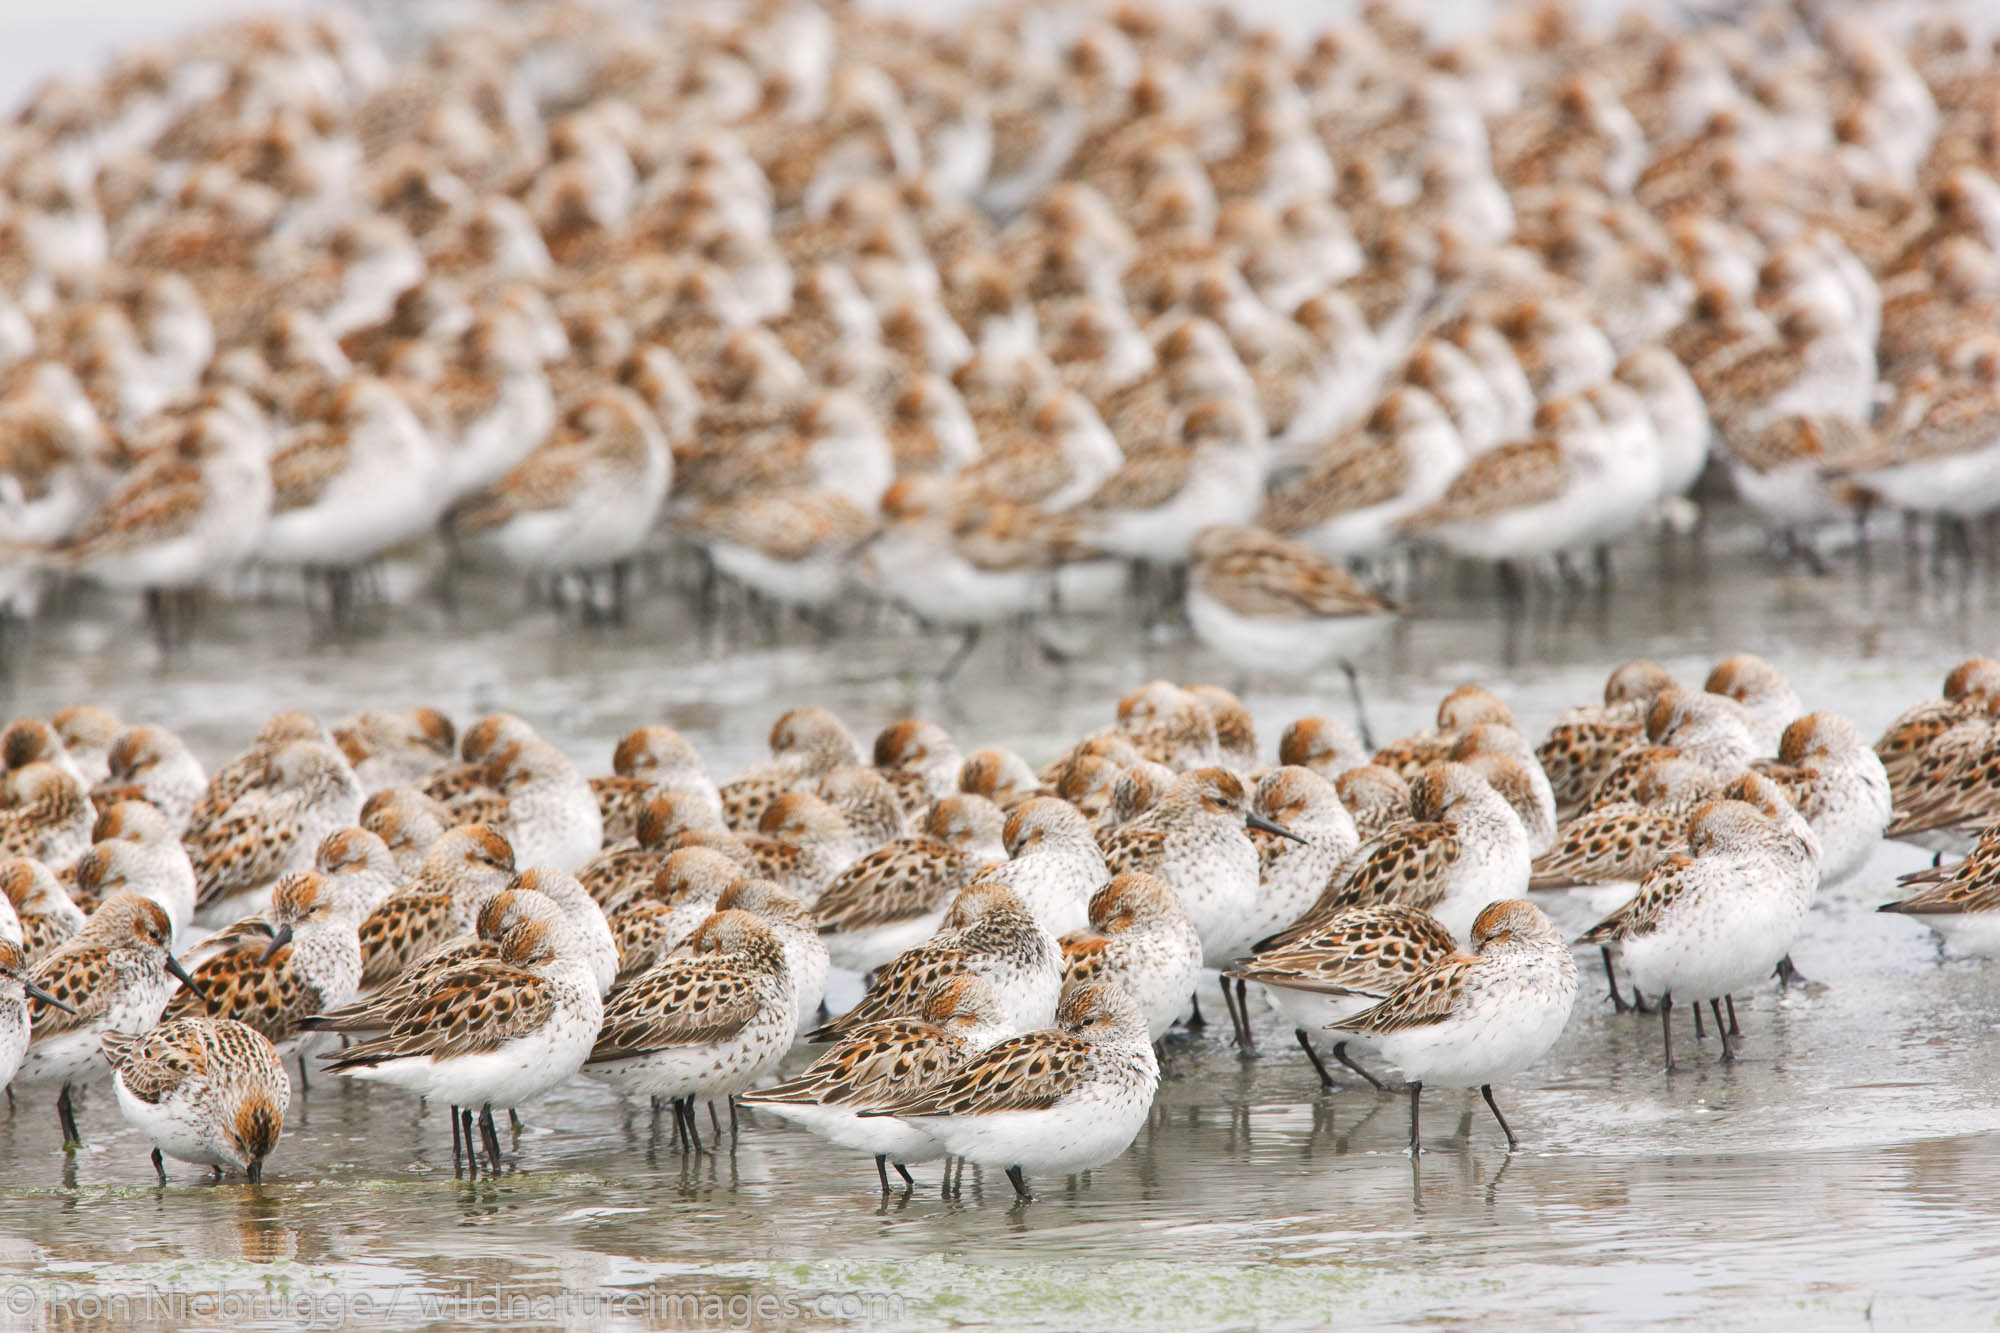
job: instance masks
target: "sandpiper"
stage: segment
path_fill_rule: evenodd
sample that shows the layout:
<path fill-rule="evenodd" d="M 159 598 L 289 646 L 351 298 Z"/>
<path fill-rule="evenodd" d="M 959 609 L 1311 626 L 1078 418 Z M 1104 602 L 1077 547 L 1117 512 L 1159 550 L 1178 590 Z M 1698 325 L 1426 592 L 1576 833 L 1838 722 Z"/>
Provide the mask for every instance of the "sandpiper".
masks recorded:
<path fill-rule="evenodd" d="M 1090 927 L 1063 936 L 1064 986 L 1107 980 L 1121 985 L 1139 1006 L 1154 1041 L 1162 1038 L 1182 1011 L 1201 971 L 1203 950 L 1199 936 L 1172 888 L 1144 872 L 1126 872 L 1114 878 L 1091 899 Z"/>
<path fill-rule="evenodd" d="M 634 836 L 640 813 L 648 799 L 667 792 L 686 794 L 718 824 L 722 814 L 719 793 L 697 750 L 678 732 L 661 724 L 637 728 L 621 739 L 613 754 L 613 776 L 591 778 L 591 786 L 597 795 L 604 824 L 604 839 L 607 844 Z"/>
<path fill-rule="evenodd" d="M 1985 957 L 2000 954 L 2000 872 L 2000 824 L 1990 827 L 1970 853 L 1955 865 L 1919 872 L 1900 881 L 1923 886 L 1907 898 L 1880 906 L 1879 911 L 1906 915 L 1927 925 L 1944 941 Z"/>
<path fill-rule="evenodd" d="M 108 808 L 99 818 L 94 832 L 98 840 L 78 861 L 74 869 L 76 893 L 93 903 L 119 892 L 137 893 L 159 903 L 167 912 L 177 937 L 193 922 L 197 891 L 195 874 L 186 851 L 165 818 L 154 806 L 138 802 L 121 802 Z"/>
<path fill-rule="evenodd" d="M 32 999 L 61 1008 L 65 1007 L 29 977 L 27 956 L 19 945 L 13 941 L 0 940 L 0 1089 L 10 1084 L 27 1055 L 32 1033 L 32 1020 L 28 1001 Z"/>
<path fill-rule="evenodd" d="M 825 1041 L 842 1036 L 863 1022 L 914 1012 L 938 981 L 966 971 L 993 981 L 1013 1030 L 1026 1030 L 1045 1023 L 1054 1010 L 1061 988 L 1062 956 L 1058 944 L 1016 894 L 1000 881 L 982 875 L 960 892 L 934 939 L 903 953 L 877 971 L 869 991 L 853 1008 L 810 1034 L 808 1040 Z"/>
<path fill-rule="evenodd" d="M 208 778 L 199 762 L 178 735 L 162 727 L 146 724 L 126 728 L 113 743 L 106 759 L 106 775 L 92 794 L 99 809 L 127 800 L 141 800 L 158 808 L 176 834 L 183 829 L 207 786 Z"/>
<path fill-rule="evenodd" d="M 1797 937 L 1811 894 L 1790 867 L 1808 859 L 1805 843 L 1741 800 L 1719 800 L 1700 807 L 1689 823 L 1689 853 L 1670 856 L 1646 876 L 1635 899 L 1583 934 L 1580 943 L 1608 946 L 1624 963 L 1637 993 L 1659 996 L 1667 1070 L 1673 1070 L 1670 1017 L 1676 991 L 1684 1003 L 1710 1002 L 1723 1036 L 1724 1060 L 1735 1059 L 1734 1045 L 1721 1021 L 1720 1001 L 1734 991 L 1769 976 Z"/>
<path fill-rule="evenodd" d="M 33 1030 L 27 1055 L 15 1077 L 14 1086 L 60 1084 L 57 1109 L 67 1151 L 82 1143 L 71 1108 L 70 1087 L 95 1068 L 100 1036 L 108 1032 L 139 1033 L 155 1025 L 169 998 L 174 978 L 191 985 L 189 974 L 169 951 L 172 927 L 166 912 L 152 900 L 121 892 L 103 901 L 77 934 L 31 968 L 28 980 L 51 999 L 32 1001 Z"/>
<path fill-rule="evenodd" d="M 333 726 L 332 736 L 350 762 L 363 789 L 371 797 L 382 790 L 420 783 L 436 768 L 453 760 L 457 735 L 450 719 L 436 708 L 420 707 L 401 712 L 368 710 Z"/>
<path fill-rule="evenodd" d="M 1799 717 L 1784 729 L 1777 751 L 1778 762 L 1761 770 L 1778 782 L 1820 841 L 1821 886 L 1833 886 L 1854 877 L 1868 861 L 1890 823 L 1892 796 L 1885 769 L 1857 726 L 1838 714 L 1821 711 Z"/>
<path fill-rule="evenodd" d="M 209 956 L 195 968 L 193 985 L 171 996 L 163 1016 L 169 1020 L 198 1016 L 232 1019 L 249 1025 L 283 1051 L 299 1046 L 301 1020 L 351 1001 L 358 990 L 361 974 L 361 953 L 357 929 L 368 908 L 359 896 L 312 870 L 290 874 L 278 884 L 266 916 L 244 923 L 241 942 Z M 302 1066 L 299 1086 L 305 1091 L 308 1081 Z"/>
<path fill-rule="evenodd" d="M 58 869 L 67 868 L 89 845 L 95 814 L 81 779 L 49 762 L 36 762 L 6 774 L 7 785 L 15 804 L 10 808 L 0 808 L 0 855 L 32 857 Z"/>
<path fill-rule="evenodd" d="M 1007 816 L 1002 843 L 1010 859 L 983 872 L 983 878 L 1013 890 L 1050 934 L 1059 936 L 1086 924 L 1088 900 L 1111 878 L 1106 859 L 1082 814 L 1063 800 L 1038 796 L 1015 807 Z"/>
<path fill-rule="evenodd" d="M 935 1137 L 951 1154 L 980 1165 L 1004 1168 L 1020 1203 L 1031 1202 L 1025 1172 L 1077 1172 L 1100 1166 L 1125 1152 L 1149 1112 L 1160 1074 L 1145 1019 L 1131 997 L 1114 982 L 1073 986 L 1064 992 L 1054 1027 L 1027 1032 L 987 1047 L 933 1087 L 858 1112 L 861 1119 L 893 1115 Z"/>
<path fill-rule="evenodd" d="M 716 913 L 734 910 L 746 911 L 760 918 L 779 940 L 793 988 L 798 1021 L 796 1031 L 804 1031 L 808 1020 L 820 1009 L 825 993 L 829 962 L 829 951 L 817 932 L 811 912 L 802 901 L 771 881 L 744 877 L 725 889 L 716 902 Z"/>
<path fill-rule="evenodd" d="M 289 742 L 271 753 L 261 783 L 238 796 L 216 820 L 187 838 L 198 886 L 197 913 L 205 919 L 222 922 L 264 906 L 276 881 L 286 874 L 311 867 L 315 851 L 326 836 L 355 823 L 364 797 L 351 765 L 337 748 L 314 739 Z"/>
<path fill-rule="evenodd" d="M 1350 907 L 1395 903 L 1424 908 L 1459 939 L 1468 939 L 1471 923 L 1484 906 L 1524 890 L 1530 866 L 1525 833 L 1513 811 L 1485 780 L 1464 765 L 1448 763 L 1429 766 L 1412 785 L 1413 819 L 1362 844 L 1297 924 L 1258 945 L 1268 949 Z"/>
<path fill-rule="evenodd" d="M 745 1105 L 763 1107 L 835 1143 L 874 1155 L 883 1194 L 891 1192 L 886 1169 L 892 1162 L 909 1190 L 915 1186 L 907 1166 L 944 1156 L 944 1145 L 920 1127 L 890 1118 L 860 1116 L 861 1110 L 900 1102 L 935 1087 L 971 1057 L 1011 1033 L 990 982 L 968 973 L 938 982 L 915 1015 L 884 1019 L 858 1026 L 795 1077 L 738 1098 Z"/>
<path fill-rule="evenodd" d="M 1258 852 L 1245 831 L 1254 828 L 1292 839 L 1296 835 L 1251 810 L 1243 784 L 1235 775 L 1221 768 L 1204 768 L 1180 775 L 1159 803 L 1139 818 L 1112 829 L 1104 836 L 1105 863 L 1115 874 L 1135 869 L 1157 876 L 1177 892 L 1203 940 L 1205 966 L 1225 966 L 1248 942 L 1244 933 L 1255 909 L 1259 873 Z"/>
<path fill-rule="evenodd" d="M 112 1067 L 119 1108 L 124 1117 L 153 1143 L 151 1158 L 161 1184 L 168 1182 L 162 1155 L 213 1168 L 218 1178 L 225 1168 L 242 1169 L 252 1185 L 261 1182 L 265 1161 L 277 1145 L 291 1091 L 273 1043 L 255 1029 L 228 1018 L 187 1017 L 168 1020 L 146 1032 L 104 1031 L 99 1038 L 103 1055 Z"/>
<path fill-rule="evenodd" d="M 365 990 L 388 982 L 416 959 L 446 940 L 469 929 L 484 901 L 507 887 L 516 873 L 513 849 L 497 832 L 483 825 L 468 825 L 449 831 L 432 845 L 416 878 L 378 905 L 361 924 L 360 933 L 363 961 L 361 984 Z"/>
<path fill-rule="evenodd" d="M 1425 969 L 1375 1006 L 1329 1025 L 1341 1032 L 1373 1036 L 1383 1056 L 1411 1078 L 1411 1155 L 1422 1153 L 1418 1106 L 1423 1087 L 1478 1087 L 1514 1151 L 1519 1142 L 1494 1101 L 1491 1083 L 1518 1073 L 1546 1053 L 1562 1033 L 1574 1004 L 1577 982 L 1575 963 L 1562 935 L 1534 904 L 1513 898 L 1488 905 L 1472 924 L 1472 954 L 1456 954 Z"/>
<path fill-rule="evenodd" d="M 574 931 L 561 921 L 534 920 L 515 927 L 502 942 L 500 959 L 472 964 L 445 975 L 386 1030 L 324 1057 L 331 1073 L 394 1084 L 460 1110 L 454 1122 L 454 1143 L 471 1142 L 473 1107 L 482 1107 L 481 1126 L 491 1166 L 499 1168 L 499 1145 L 490 1114 L 493 1103 L 511 1108 L 567 1082 L 587 1059 L 604 1017 L 604 1004 L 586 952 Z"/>
<path fill-rule="evenodd" d="M 683 847 L 671 852 L 650 884 L 637 889 L 625 899 L 613 904 L 607 918 L 619 950 L 621 975 L 632 975 L 654 965 L 683 943 L 714 912 L 723 892 L 749 875 L 749 870 L 711 847 Z"/>
<path fill-rule="evenodd" d="M 1389 632 L 1401 607 L 1366 590 L 1334 561 L 1307 546 L 1255 528 L 1210 527 L 1195 537 L 1187 603 L 1189 619 L 1202 642 L 1239 669 L 1258 674 L 1306 676 L 1325 663 L 1339 662 L 1353 690 L 1359 731 L 1368 732 L 1352 658 Z"/>
<path fill-rule="evenodd" d="M 1322 1089 L 1335 1086 L 1312 1041 L 1312 1033 L 1365 1010 L 1389 996 L 1416 975 L 1457 953 L 1453 935 L 1421 909 L 1393 904 L 1347 909 L 1280 945 L 1241 960 L 1224 975 L 1236 981 L 1263 984 L 1278 1009 L 1295 1024 L 1294 1035 L 1316 1069 Z M 1333 1047 L 1333 1057 L 1379 1090 L 1384 1085 L 1347 1055 L 1349 1040 L 1373 1046 L 1371 1038 L 1349 1034 Z"/>
<path fill-rule="evenodd" d="M 869 852 L 836 876 L 815 902 L 813 913 L 834 965 L 857 972 L 868 972 L 932 936 L 958 892 L 999 859 L 988 859 L 987 848 L 998 848 L 1004 822 L 996 805 L 982 797 L 959 794 L 940 799 L 926 815 L 922 832 Z"/>
<path fill-rule="evenodd" d="M 30 963 L 38 961 L 80 930 L 86 915 L 47 866 L 27 857 L 0 861 L 0 896 L 8 903 L 8 911 L 0 921 L 0 938 L 19 932 L 12 940 Z M 14 931 L 7 929 L 10 920 Z"/>
<path fill-rule="evenodd" d="M 1293 840 L 1256 829 L 1250 835 L 1259 853 L 1260 877 L 1254 908 L 1244 932 L 1253 941 L 1291 925 L 1310 908 L 1322 888 L 1360 844 L 1360 836 L 1334 785 L 1308 768 L 1283 766 L 1266 771 L 1251 796 L 1253 811 L 1293 833 Z"/>
<path fill-rule="evenodd" d="M 697 1099 L 730 1098 L 746 1090 L 776 1065 L 791 1045 L 799 1023 L 794 984 L 779 940 L 762 920 L 748 912 L 732 911 L 713 915 L 691 937 L 692 956 L 668 958 L 616 990 L 606 1003 L 602 1030 L 589 1054 L 586 1072 L 629 1097 L 658 1096 L 674 1103 L 677 1134 L 684 1146 L 699 1148 L 692 1106 Z"/>

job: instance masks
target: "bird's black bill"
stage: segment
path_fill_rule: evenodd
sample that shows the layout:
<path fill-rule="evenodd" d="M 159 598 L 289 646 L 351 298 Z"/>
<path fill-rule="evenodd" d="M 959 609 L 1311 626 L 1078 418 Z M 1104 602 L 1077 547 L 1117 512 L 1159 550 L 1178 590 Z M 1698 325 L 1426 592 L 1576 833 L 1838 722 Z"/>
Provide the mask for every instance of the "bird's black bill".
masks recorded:
<path fill-rule="evenodd" d="M 174 956 L 168 955 L 165 965 L 168 972 L 205 1003 L 209 997 L 205 989 L 196 982 L 194 978 Z"/>
<path fill-rule="evenodd" d="M 23 978 L 22 985 L 26 995 L 65 1012 L 73 1014 L 77 1011 L 71 1006 L 40 986 Z"/>
<path fill-rule="evenodd" d="M 294 928 L 289 923 L 277 927 L 273 932 L 269 943 L 259 958 L 260 965 L 269 962 L 276 953 L 292 941 Z"/>
<path fill-rule="evenodd" d="M 1290 839 L 1303 845 L 1307 840 L 1278 824 L 1257 814 L 1246 814 L 1246 826 Z"/>

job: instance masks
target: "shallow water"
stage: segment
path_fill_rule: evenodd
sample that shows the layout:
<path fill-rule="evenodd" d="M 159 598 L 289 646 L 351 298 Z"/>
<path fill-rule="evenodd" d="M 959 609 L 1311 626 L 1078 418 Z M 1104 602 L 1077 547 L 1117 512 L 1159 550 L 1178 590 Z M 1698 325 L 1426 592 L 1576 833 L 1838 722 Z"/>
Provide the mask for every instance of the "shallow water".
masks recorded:
<path fill-rule="evenodd" d="M 1863 876 L 1816 907 L 1794 954 L 1815 988 L 1743 997 L 1744 1061 L 1727 1069 L 1680 1027 L 1681 1072 L 1661 1075 L 1657 1021 L 1613 1016 L 1591 977 L 1560 1045 L 1499 1097 L 1525 1146 L 1513 1156 L 1475 1096 L 1426 1097 L 1427 1156 L 1406 1158 L 1407 1106 L 1361 1087 L 1324 1095 L 1276 1015 L 1257 1007 L 1261 1058 L 1242 1061 L 1221 1033 L 1169 1044 L 1154 1118 L 1130 1152 L 1074 1189 L 1052 1178 L 1020 1209 L 1003 1179 L 969 1173 L 963 1201 L 941 1202 L 931 1166 L 914 1198 L 879 1202 L 869 1160 L 748 1115 L 739 1142 L 684 1160 L 667 1130 L 583 1084 L 527 1108 L 516 1168 L 496 1179 L 453 1177 L 445 1120 L 392 1091 L 323 1080 L 293 1107 L 262 1187 L 175 1165 L 164 1189 L 102 1086 L 80 1108 L 88 1148 L 65 1163 L 47 1100 L 26 1097 L 0 1125 L 0 1328 L 425 1328 L 477 1322 L 533 1327 L 1000 1327 L 1009 1329 L 1634 1325 L 1939 1327 L 1992 1322 L 2000 1207 L 2000 1039 L 1987 967 L 1941 956 L 1921 926 L 1871 911 L 1920 853 L 1885 844 Z M 966 745 L 1009 743 L 1035 762 L 1109 717 L 1113 698 L 1145 679 L 1213 677 L 1219 664 L 1183 641 L 1122 623 L 1055 626 L 1077 660 L 1060 669 L 990 642 L 948 689 L 928 679 L 951 645 L 847 607 L 848 633 L 832 644 L 795 625 L 769 646 L 741 627 L 719 644 L 684 589 L 662 577 L 625 628 L 581 632 L 502 585 L 471 581 L 449 611 L 428 600 L 386 612 L 370 634 L 327 643 L 286 600 L 214 607 L 187 649 L 163 660 L 129 604 L 86 594 L 14 646 L 0 717 L 88 699 L 178 728 L 210 763 L 236 750 L 269 711 L 299 705 L 332 717 L 368 704 L 518 711 L 596 772 L 629 726 L 662 719 L 685 731 L 724 774 L 759 754 L 771 718 L 794 701 L 831 705 L 863 733 L 909 710 L 947 723 Z M 1692 680 L 1728 651 L 1758 651 L 1789 671 L 1808 706 L 1841 709 L 1872 733 L 1966 654 L 2000 645 L 2000 598 L 1988 571 L 1966 584 L 1910 578 L 1889 549 L 1871 576 L 1802 577 L 1773 567 L 1746 532 L 1727 524 L 1705 544 L 1629 545 L 1612 592 L 1546 599 L 1512 628 L 1495 618 L 1484 574 L 1433 570 L 1412 593 L 1421 613 L 1363 667 L 1372 721 L 1383 738 L 1426 724 L 1437 697 L 1465 678 L 1495 686 L 1534 735 L 1620 661 L 1647 654 Z M 81 71 L 114 47 L 249 0 L 92 1 L 0 15 L 0 105 L 11 106 L 51 67 Z M 1286 721 L 1312 711 L 1349 715 L 1345 685 L 1335 675 L 1304 686 L 1255 685 L 1247 695 L 1269 747 Z M 1547 906 L 1569 927 L 1590 914 L 1557 894 Z M 1261 18 L 1309 11 L 1246 0 Z"/>
<path fill-rule="evenodd" d="M 1074 1189 L 1054 1178 L 1021 1210 L 1001 1178 L 969 1179 L 963 1202 L 941 1202 L 929 1167 L 914 1198 L 879 1203 L 871 1163 L 788 1128 L 749 1120 L 735 1148 L 683 1161 L 666 1129 L 582 1085 L 528 1108 L 517 1167 L 496 1180 L 452 1177 L 447 1123 L 391 1090 L 322 1083 L 294 1107 L 262 1188 L 179 1167 L 164 1190 L 103 1088 L 80 1113 L 90 1146 L 66 1168 L 49 1105 L 28 1098 L 0 1124 L 0 1325 L 418 1327 L 481 1319 L 537 1326 L 1291 1327 L 1446 1323 L 1927 1326 L 1990 1320 L 2000 1192 L 2000 1053 L 1989 972 L 1978 962 L 1943 958 L 1920 926 L 1871 912 L 1921 853 L 1885 844 L 1864 876 L 1816 907 L 1794 956 L 1818 987 L 1744 997 L 1745 1060 L 1726 1069 L 1681 1026 L 1682 1072 L 1661 1075 L 1656 1021 L 1614 1016 L 1592 980 L 1559 1047 L 1500 1097 L 1525 1146 L 1512 1158 L 1477 1098 L 1438 1092 L 1425 1099 L 1429 1155 L 1407 1159 L 1405 1102 L 1360 1088 L 1324 1095 L 1275 1014 L 1258 1006 L 1261 1058 L 1242 1062 L 1220 1034 L 1170 1044 L 1154 1119 L 1130 1152 Z M 1079 659 L 1061 668 L 990 642 L 949 688 L 927 679 L 950 646 L 854 605 L 836 642 L 792 625 L 772 645 L 741 624 L 725 647 L 672 579 L 659 573 L 627 627 L 580 631 L 501 584 L 465 584 L 452 611 L 428 601 L 385 611 L 368 634 L 320 642 L 287 601 L 215 606 L 187 650 L 162 660 L 127 604 L 86 596 L 20 644 L 0 713 L 40 712 L 79 697 L 179 727 L 211 762 L 234 750 L 271 709 L 305 705 L 331 717 L 366 703 L 517 710 L 597 772 L 619 733 L 643 720 L 671 721 L 724 772 L 755 756 L 777 711 L 808 699 L 833 706 L 863 734 L 907 710 L 945 721 L 967 746 L 1005 742 L 1035 761 L 1109 716 L 1115 695 L 1148 678 L 1201 679 L 1219 668 L 1195 646 L 1124 623 L 1053 625 Z M 2000 635 L 1993 581 L 1912 579 L 1885 547 L 1873 573 L 1787 574 L 1727 523 L 1703 544 L 1628 545 L 1612 590 L 1538 600 L 1525 621 L 1503 627 L 1482 571 L 1428 570 L 1414 591 L 1423 611 L 1362 670 L 1380 735 L 1423 726 L 1438 697 L 1465 678 L 1497 687 L 1532 734 L 1597 690 L 1611 665 L 1643 653 L 1694 680 L 1727 651 L 1759 651 L 1788 670 L 1808 706 L 1841 709 L 1871 732 Z M 1333 674 L 1308 686 L 1253 687 L 1248 697 L 1269 747 L 1291 717 L 1349 707 Z M 1566 926 L 1586 923 L 1587 904 L 1550 902 Z"/>

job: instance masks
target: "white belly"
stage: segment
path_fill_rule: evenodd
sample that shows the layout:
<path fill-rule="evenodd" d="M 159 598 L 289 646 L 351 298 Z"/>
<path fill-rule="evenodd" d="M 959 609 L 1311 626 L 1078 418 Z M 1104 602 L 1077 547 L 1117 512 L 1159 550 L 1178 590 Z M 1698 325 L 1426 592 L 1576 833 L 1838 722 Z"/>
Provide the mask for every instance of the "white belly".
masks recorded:
<path fill-rule="evenodd" d="M 1093 1099 L 1062 1104 L 1046 1110 L 1001 1111 L 984 1115 L 944 1117 L 922 1122 L 952 1153 L 982 1166 L 1002 1168 L 1017 1166 L 1030 1173 L 1069 1173 L 1099 1167 L 1125 1152 L 1145 1120 L 1151 1099 L 1134 1098 L 1122 1105 Z"/>

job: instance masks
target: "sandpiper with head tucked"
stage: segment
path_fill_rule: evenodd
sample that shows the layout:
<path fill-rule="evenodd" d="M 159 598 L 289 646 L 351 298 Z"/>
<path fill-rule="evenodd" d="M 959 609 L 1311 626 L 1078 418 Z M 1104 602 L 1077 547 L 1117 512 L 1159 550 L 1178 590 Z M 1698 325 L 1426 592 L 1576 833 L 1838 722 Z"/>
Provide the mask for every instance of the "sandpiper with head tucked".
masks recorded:
<path fill-rule="evenodd" d="M 1328 1025 L 1338 1031 L 1373 1037 L 1383 1056 L 1410 1076 L 1411 1116 L 1410 1153 L 1422 1153 L 1418 1105 L 1424 1086 L 1478 1087 L 1506 1136 L 1510 1152 L 1519 1142 L 1494 1101 L 1491 1083 L 1513 1076 L 1548 1052 L 1566 1026 L 1575 998 L 1578 975 L 1568 945 L 1554 925 L 1533 904 L 1516 899 L 1492 903 L 1479 914 L 1471 930 L 1472 954 L 1455 953 L 1418 973 L 1377 1005 Z"/>
<path fill-rule="evenodd" d="M 1010 1034 L 991 983 L 973 974 L 961 974 L 937 983 L 917 1014 L 873 1021 L 853 1029 L 797 1076 L 740 1097 L 743 1104 L 765 1108 L 840 1145 L 873 1154 L 884 1195 L 890 1190 L 886 1169 L 892 1161 L 908 1189 L 914 1185 L 907 1167 L 943 1156 L 944 1144 L 917 1126 L 890 1118 L 860 1116 L 862 1110 L 901 1101 L 933 1088 L 975 1054 Z"/>
<path fill-rule="evenodd" d="M 1063 936 L 1064 985 L 1109 980 L 1123 986 L 1139 1006 L 1154 1041 L 1163 1036 L 1181 1012 L 1202 968 L 1202 941 L 1176 895 L 1164 882 L 1142 872 L 1126 872 L 1116 877 L 1092 898 L 1090 928 Z"/>
<path fill-rule="evenodd" d="M 664 1097 L 675 1105 L 677 1133 L 686 1147 L 699 1147 L 692 1106 L 695 1100 L 734 1097 L 771 1070 L 790 1048 L 799 1023 L 794 982 L 778 938 L 764 922 L 747 911 L 727 911 L 712 916 L 690 938 L 690 955 L 668 958 L 616 990 L 606 1004 L 603 1027 L 584 1069 L 627 1097 Z"/>
<path fill-rule="evenodd" d="M 948 1152 L 976 1164 L 1003 1167 L 1021 1203 L 1032 1201 L 1024 1172 L 1077 1172 L 1103 1165 L 1126 1150 L 1149 1112 L 1160 1075 L 1146 1021 L 1131 997 L 1114 982 L 1073 985 L 1064 992 L 1054 1025 L 989 1045 L 935 1085 L 858 1112 L 860 1119 L 892 1115 L 936 1138 Z"/>

